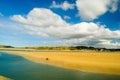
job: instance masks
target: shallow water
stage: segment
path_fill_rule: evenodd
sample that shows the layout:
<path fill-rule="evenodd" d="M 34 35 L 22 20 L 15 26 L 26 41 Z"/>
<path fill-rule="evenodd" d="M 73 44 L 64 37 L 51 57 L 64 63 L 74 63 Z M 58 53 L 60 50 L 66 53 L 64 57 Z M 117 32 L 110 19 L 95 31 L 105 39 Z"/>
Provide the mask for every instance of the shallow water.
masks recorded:
<path fill-rule="evenodd" d="M 120 80 L 120 76 L 114 75 L 97 74 L 90 73 L 84 72 L 73 70 L 65 69 L 61 68 L 48 65 L 44 64 L 36 63 L 28 60 L 20 56 L 16 55 L 9 54 L 1 52 L 0 53 L 0 75 L 2 75 L 13 79 L 14 80 Z"/>

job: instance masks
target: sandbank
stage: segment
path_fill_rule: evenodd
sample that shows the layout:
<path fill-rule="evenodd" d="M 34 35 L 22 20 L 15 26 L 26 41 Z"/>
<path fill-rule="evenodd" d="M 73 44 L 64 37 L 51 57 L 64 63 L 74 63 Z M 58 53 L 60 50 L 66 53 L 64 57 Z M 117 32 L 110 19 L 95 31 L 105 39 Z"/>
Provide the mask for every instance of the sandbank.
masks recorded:
<path fill-rule="evenodd" d="M 18 55 L 22 56 L 28 59 L 33 61 L 42 63 L 51 65 L 60 67 L 72 69 L 88 72 L 96 73 L 109 74 L 120 75 L 120 53 L 118 52 L 104 52 L 88 51 L 64 51 L 66 52 L 62 51 L 55 51 L 51 52 L 53 51 L 48 52 L 50 51 L 38 52 L 33 52 L 17 51 L 7 51 L 7 53 Z"/>

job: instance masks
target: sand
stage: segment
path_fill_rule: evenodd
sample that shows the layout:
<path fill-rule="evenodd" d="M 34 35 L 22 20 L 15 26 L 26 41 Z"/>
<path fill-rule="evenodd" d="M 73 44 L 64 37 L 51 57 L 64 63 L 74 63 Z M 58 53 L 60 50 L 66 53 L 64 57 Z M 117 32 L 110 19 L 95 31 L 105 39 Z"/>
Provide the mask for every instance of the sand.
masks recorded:
<path fill-rule="evenodd" d="M 15 51 L 17 52 L 13 51 L 9 51 L 8 53 L 20 55 L 28 59 L 33 61 L 42 63 L 51 65 L 65 68 L 74 69 L 87 72 L 107 74 L 111 74 L 120 75 L 120 53 L 118 52 L 103 52 L 87 51 L 68 51 L 64 52 L 63 50 L 63 52 L 59 51 L 53 52 L 45 51 L 47 52 L 25 52 Z"/>
<path fill-rule="evenodd" d="M 12 80 L 12 79 L 4 77 L 5 76 L 0 76 L 0 80 Z"/>

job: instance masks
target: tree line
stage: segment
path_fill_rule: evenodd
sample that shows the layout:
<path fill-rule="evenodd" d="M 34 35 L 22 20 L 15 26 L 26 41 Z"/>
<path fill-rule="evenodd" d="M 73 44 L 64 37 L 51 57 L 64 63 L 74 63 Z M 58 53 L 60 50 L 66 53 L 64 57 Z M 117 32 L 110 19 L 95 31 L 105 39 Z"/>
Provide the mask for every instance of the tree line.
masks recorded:
<path fill-rule="evenodd" d="M 88 50 L 101 51 L 120 51 L 120 49 L 113 49 L 99 48 L 92 47 L 90 46 L 91 47 L 83 46 L 40 46 L 38 47 L 23 47 L 26 49 L 30 49 L 43 50 Z"/>
<path fill-rule="evenodd" d="M 94 47 L 88 46 L 90 47 L 86 46 L 37 46 L 33 47 L 20 47 L 20 49 L 28 49 L 41 50 L 74 50 L 72 51 L 77 50 L 88 50 L 101 51 L 120 51 L 120 49 L 113 49 L 99 48 Z M 17 47 L 9 46 L 0 45 L 0 48 L 15 48 Z"/>

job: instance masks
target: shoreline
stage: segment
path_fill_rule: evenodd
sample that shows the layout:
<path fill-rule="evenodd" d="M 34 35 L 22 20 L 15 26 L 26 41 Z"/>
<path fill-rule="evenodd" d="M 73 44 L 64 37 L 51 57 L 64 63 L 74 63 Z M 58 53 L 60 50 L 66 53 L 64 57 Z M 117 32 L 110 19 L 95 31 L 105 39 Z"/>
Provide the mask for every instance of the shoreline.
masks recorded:
<path fill-rule="evenodd" d="M 119 53 L 115 53 L 115 54 L 112 52 L 107 53 L 103 52 L 95 53 L 97 52 L 85 52 L 87 51 L 79 52 L 72 52 L 74 51 L 66 52 L 28 52 L 12 51 L 3 51 L 8 53 L 11 54 L 19 55 L 25 58 L 35 62 L 40 63 L 46 64 L 58 67 L 70 69 L 83 71 L 84 72 L 89 72 L 96 73 L 105 74 L 120 75 L 120 55 Z"/>
<path fill-rule="evenodd" d="M 0 74 L 0 80 L 13 80 L 9 78 L 8 77 L 2 76 L 1 76 Z"/>

